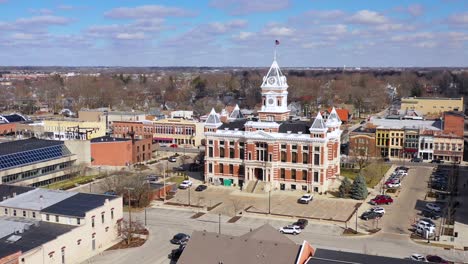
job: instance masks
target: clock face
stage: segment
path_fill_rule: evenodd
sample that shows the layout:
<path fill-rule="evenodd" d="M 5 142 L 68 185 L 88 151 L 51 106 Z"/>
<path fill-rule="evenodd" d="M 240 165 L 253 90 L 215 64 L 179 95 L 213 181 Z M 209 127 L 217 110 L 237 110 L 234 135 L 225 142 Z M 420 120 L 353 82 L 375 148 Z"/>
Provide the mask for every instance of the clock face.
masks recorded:
<path fill-rule="evenodd" d="M 274 77 L 270 77 L 269 79 L 268 77 L 268 83 L 271 85 L 275 84 L 276 80 Z"/>
<path fill-rule="evenodd" d="M 271 97 L 268 101 L 268 104 L 271 105 L 272 105 L 274 101 Z"/>

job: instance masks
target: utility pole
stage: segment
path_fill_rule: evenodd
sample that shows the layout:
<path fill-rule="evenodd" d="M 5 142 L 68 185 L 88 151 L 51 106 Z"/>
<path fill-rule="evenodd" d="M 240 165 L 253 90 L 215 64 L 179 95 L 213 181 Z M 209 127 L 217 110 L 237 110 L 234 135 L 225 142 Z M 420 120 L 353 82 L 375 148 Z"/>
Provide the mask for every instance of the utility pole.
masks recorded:
<path fill-rule="evenodd" d="M 164 162 L 163 167 L 163 182 L 164 186 L 163 189 L 164 195 L 163 200 L 164 198 L 163 203 L 167 202 L 166 201 L 166 181 L 167 165 L 167 161 L 162 161 Z"/>
<path fill-rule="evenodd" d="M 270 185 L 269 192 L 268 207 L 268 214 L 271 214 L 271 187 Z"/>
<path fill-rule="evenodd" d="M 190 206 L 191 205 L 190 192 L 191 186 L 189 186 L 188 189 L 188 205 Z"/>
<path fill-rule="evenodd" d="M 218 234 L 221 234 L 221 214 L 217 214 L 219 215 L 219 223 L 218 230 Z"/>
<path fill-rule="evenodd" d="M 127 187 L 123 187 L 128 191 L 128 202 L 129 218 L 129 229 L 131 230 L 132 221 L 131 218 L 131 198 L 130 194 L 131 195 L 130 191 L 135 189 L 133 188 Z"/>

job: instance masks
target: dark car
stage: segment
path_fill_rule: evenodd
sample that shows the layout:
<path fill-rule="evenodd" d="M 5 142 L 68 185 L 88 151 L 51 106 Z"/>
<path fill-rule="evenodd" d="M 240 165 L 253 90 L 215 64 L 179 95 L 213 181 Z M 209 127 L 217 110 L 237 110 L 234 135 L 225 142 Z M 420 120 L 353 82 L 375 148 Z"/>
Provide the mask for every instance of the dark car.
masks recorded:
<path fill-rule="evenodd" d="M 364 212 L 361 216 L 361 219 L 366 220 L 378 218 L 382 217 L 382 214 L 372 211 L 368 211 Z"/>
<path fill-rule="evenodd" d="M 182 233 L 178 233 L 169 241 L 173 244 L 176 244 L 181 245 L 186 244 L 190 238 L 190 236 L 186 234 Z"/>
<path fill-rule="evenodd" d="M 172 261 L 177 262 L 180 257 L 182 253 L 185 248 L 185 245 L 180 245 L 179 248 L 175 249 L 174 248 L 168 256 L 168 258 Z"/>
<path fill-rule="evenodd" d="M 432 210 L 426 209 L 425 209 L 421 211 L 421 215 L 427 218 L 434 219 L 432 220 L 436 220 L 441 217 L 440 216 L 437 212 L 436 212 Z"/>
<path fill-rule="evenodd" d="M 186 171 L 185 170 L 183 166 L 178 166 L 180 167 L 175 167 L 174 166 L 173 171 L 178 172 Z"/>
<path fill-rule="evenodd" d="M 386 195 L 377 195 L 376 197 L 369 201 L 373 205 L 390 204 L 393 203 L 393 199 L 390 196 Z"/>
<path fill-rule="evenodd" d="M 387 157 L 386 157 L 382 159 L 384 160 L 382 161 L 386 162 L 390 162 L 390 159 Z"/>
<path fill-rule="evenodd" d="M 412 157 L 411 162 L 417 162 L 418 163 L 424 161 L 420 158 L 413 158 Z"/>
<path fill-rule="evenodd" d="M 431 183 L 431 188 L 439 191 L 447 191 L 447 189 L 448 189 L 446 184 L 438 183 L 433 183 L 432 185 Z"/>
<path fill-rule="evenodd" d="M 207 189 L 207 186 L 205 185 L 200 185 L 194 190 L 199 192 L 203 191 Z"/>
<path fill-rule="evenodd" d="M 306 219 L 299 219 L 294 223 L 291 225 L 297 226 L 301 229 L 304 229 L 308 224 L 308 220 Z"/>
<path fill-rule="evenodd" d="M 443 258 L 436 255 L 429 255 L 425 257 L 428 262 L 437 263 L 444 263 L 448 264 L 449 263 L 453 263 L 451 262 L 450 262 L 444 259 Z"/>
<path fill-rule="evenodd" d="M 400 166 L 396 168 L 395 171 L 402 170 L 406 171 L 406 172 L 410 169 L 408 167 Z"/>
<path fill-rule="evenodd" d="M 434 159 L 433 161 L 432 159 L 430 163 L 438 163 L 439 164 L 444 163 L 444 161 L 439 159 Z"/>

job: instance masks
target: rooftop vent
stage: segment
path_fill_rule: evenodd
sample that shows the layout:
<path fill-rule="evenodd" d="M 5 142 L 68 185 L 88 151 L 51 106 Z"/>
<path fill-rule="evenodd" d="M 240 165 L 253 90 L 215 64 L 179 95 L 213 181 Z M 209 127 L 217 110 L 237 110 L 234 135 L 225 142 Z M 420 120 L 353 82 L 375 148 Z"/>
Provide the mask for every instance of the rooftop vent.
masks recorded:
<path fill-rule="evenodd" d="M 6 242 L 11 244 L 16 242 L 20 240 L 22 237 L 17 235 L 13 235 L 9 237 L 6 241 Z"/>

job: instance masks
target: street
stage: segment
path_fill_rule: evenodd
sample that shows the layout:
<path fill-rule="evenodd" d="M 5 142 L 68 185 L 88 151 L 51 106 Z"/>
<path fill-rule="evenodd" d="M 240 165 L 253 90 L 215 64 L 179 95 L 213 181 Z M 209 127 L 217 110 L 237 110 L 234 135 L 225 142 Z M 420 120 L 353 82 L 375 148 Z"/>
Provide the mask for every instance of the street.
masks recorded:
<path fill-rule="evenodd" d="M 209 232 L 218 232 L 218 214 L 208 214 L 196 219 L 189 218 L 195 213 L 178 209 L 152 208 L 147 210 L 147 226 L 150 232 L 150 238 L 142 247 L 122 250 L 107 251 L 87 261 L 86 263 L 109 264 L 120 264 L 138 262 L 139 264 L 170 263 L 167 256 L 176 246 L 169 243 L 173 235 L 180 232 L 190 234 L 195 230 L 205 230 Z M 366 236 L 341 236 L 342 228 L 332 224 L 317 224 L 312 221 L 301 234 L 296 236 L 288 236 L 297 243 L 302 243 L 303 239 L 308 241 L 315 247 L 388 256 L 393 257 L 404 258 L 414 253 L 427 254 L 436 254 L 461 263 L 466 257 L 464 251 L 446 250 L 442 248 L 413 243 L 407 235 L 382 233 Z M 270 223 L 273 227 L 278 228 L 289 223 L 289 221 L 244 217 L 235 223 L 227 223 L 229 217 L 221 215 L 221 232 L 230 235 L 241 235 L 265 223 Z M 131 218 L 138 218 L 143 224 L 144 220 L 144 213 L 134 213 Z"/>

